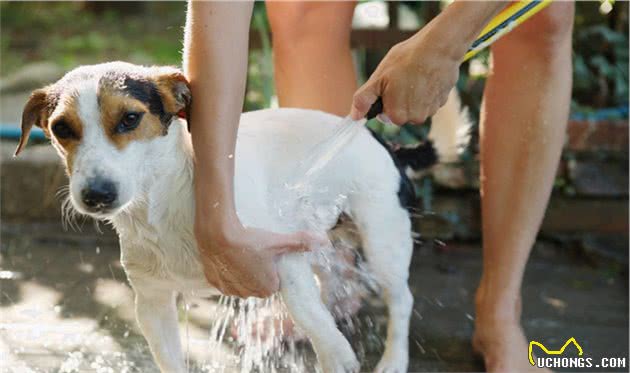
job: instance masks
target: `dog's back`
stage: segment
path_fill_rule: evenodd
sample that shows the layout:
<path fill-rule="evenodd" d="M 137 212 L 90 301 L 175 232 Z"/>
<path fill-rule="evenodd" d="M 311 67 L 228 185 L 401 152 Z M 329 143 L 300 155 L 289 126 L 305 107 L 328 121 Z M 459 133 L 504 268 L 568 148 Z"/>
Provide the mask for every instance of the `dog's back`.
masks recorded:
<path fill-rule="evenodd" d="M 374 139 L 367 129 L 363 128 L 327 166 L 325 170 L 308 186 L 307 195 L 296 196 L 289 183 L 303 160 L 310 156 L 314 146 L 327 139 L 339 128 L 341 117 L 317 111 L 300 109 L 270 109 L 246 113 L 242 115 L 238 136 L 236 155 L 236 197 L 239 216 L 244 223 L 282 232 L 303 228 L 290 224 L 278 214 L 283 214 L 278 209 L 296 207 L 290 205 L 296 197 L 307 198 L 313 204 L 337 208 L 339 213 L 345 209 L 343 196 L 347 197 L 362 190 L 381 191 L 393 189 L 397 192 L 399 188 L 400 175 L 386 149 Z M 338 213 L 325 218 L 325 229 L 330 229 L 337 221 Z"/>

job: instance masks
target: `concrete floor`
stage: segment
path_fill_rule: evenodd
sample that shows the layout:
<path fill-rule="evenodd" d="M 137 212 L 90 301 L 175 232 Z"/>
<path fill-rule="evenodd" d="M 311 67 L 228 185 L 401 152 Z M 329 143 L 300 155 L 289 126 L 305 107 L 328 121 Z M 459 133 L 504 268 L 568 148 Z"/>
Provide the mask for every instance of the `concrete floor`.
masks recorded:
<path fill-rule="evenodd" d="M 119 263 L 116 238 L 109 234 L 97 235 L 91 227 L 84 227 L 84 233 L 65 232 L 55 224 L 13 224 L 5 222 L 2 226 L 0 274 L 1 284 L 0 311 L 0 372 L 157 372 L 134 320 L 132 294 Z M 551 349 L 559 348 L 568 338 L 575 337 L 582 347 L 586 357 L 626 357 L 626 368 L 618 371 L 628 371 L 628 291 L 627 266 L 616 263 L 592 265 L 567 250 L 549 243 L 538 243 L 527 271 L 523 292 L 524 326 L 528 337 L 541 342 Z M 415 296 L 415 306 L 410 335 L 411 371 L 483 371 L 483 366 L 471 351 L 469 342 L 473 329 L 473 297 L 481 267 L 479 245 L 454 243 L 447 246 L 427 244 L 417 247 L 411 273 L 412 290 Z M 191 311 L 181 313 L 182 336 L 191 361 L 191 371 L 235 371 L 237 362 L 232 344 L 209 345 L 209 328 L 217 305 L 211 299 L 187 300 Z M 381 353 L 385 318 L 382 306 L 370 300 L 358 317 L 361 331 L 353 336 L 353 344 L 360 350 L 364 371 L 373 367 Z M 308 369 L 313 357 L 307 347 L 302 347 Z"/>

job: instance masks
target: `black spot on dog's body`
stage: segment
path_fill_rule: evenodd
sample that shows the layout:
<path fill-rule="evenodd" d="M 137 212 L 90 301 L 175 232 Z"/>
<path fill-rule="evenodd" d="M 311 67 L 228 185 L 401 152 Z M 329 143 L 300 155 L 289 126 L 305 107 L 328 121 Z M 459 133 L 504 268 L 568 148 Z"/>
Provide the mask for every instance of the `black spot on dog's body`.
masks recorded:
<path fill-rule="evenodd" d="M 370 129 L 369 130 L 373 137 L 387 150 L 399 172 L 400 176 L 400 184 L 398 194 L 399 200 L 402 207 L 407 208 L 415 206 L 417 202 L 414 185 L 408 177 L 405 171 L 408 167 L 416 171 L 429 168 L 438 162 L 437 154 L 433 146 L 432 142 L 427 140 L 412 148 L 402 148 L 395 150 L 380 136 Z"/>
<path fill-rule="evenodd" d="M 422 142 L 414 147 L 408 148 L 403 147 L 396 150 L 394 153 L 400 163 L 416 171 L 419 171 L 430 167 L 437 163 L 438 157 L 432 142 L 427 140 Z"/>
<path fill-rule="evenodd" d="M 400 176 L 400 183 L 398 193 L 399 202 L 403 208 L 409 208 L 415 206 L 416 200 L 415 189 L 412 182 L 407 176 L 405 172 L 405 165 L 401 163 L 396 155 L 382 137 L 374 132 L 374 131 L 368 128 L 373 137 L 387 150 L 399 172 Z"/>

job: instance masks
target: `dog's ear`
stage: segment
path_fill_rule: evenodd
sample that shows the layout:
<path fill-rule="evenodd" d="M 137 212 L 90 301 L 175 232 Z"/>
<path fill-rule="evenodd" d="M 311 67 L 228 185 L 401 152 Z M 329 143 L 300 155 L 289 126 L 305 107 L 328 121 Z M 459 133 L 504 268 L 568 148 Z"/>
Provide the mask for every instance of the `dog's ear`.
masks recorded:
<path fill-rule="evenodd" d="M 28 141 L 33 124 L 43 128 L 47 115 L 47 91 L 44 89 L 38 89 L 32 93 L 23 110 L 21 125 L 21 134 L 19 142 L 14 154 L 15 157 L 19 154 Z"/>
<path fill-rule="evenodd" d="M 192 97 L 190 86 L 183 73 L 175 69 L 163 69 L 156 78 L 158 88 L 163 99 L 165 110 L 169 113 L 175 114 L 188 120 Z"/>

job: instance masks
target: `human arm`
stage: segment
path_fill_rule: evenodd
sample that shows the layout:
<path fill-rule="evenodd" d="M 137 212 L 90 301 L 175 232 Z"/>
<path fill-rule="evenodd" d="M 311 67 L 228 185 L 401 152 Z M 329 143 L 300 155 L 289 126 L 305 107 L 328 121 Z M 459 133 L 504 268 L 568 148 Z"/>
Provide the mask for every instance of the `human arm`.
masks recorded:
<path fill-rule="evenodd" d="M 276 291 L 279 285 L 274 259 L 276 255 L 289 251 L 307 250 L 315 240 L 305 232 L 287 235 L 272 233 L 242 225 L 236 213 L 234 194 L 234 159 L 237 130 L 244 97 L 247 67 L 248 39 L 253 2 L 220 2 L 190 1 L 188 8 L 184 55 L 184 68 L 191 87 L 193 102 L 189 117 L 194 153 L 195 234 L 206 277 L 210 283 L 226 294 L 242 296 L 267 296 Z"/>
<path fill-rule="evenodd" d="M 432 115 L 445 103 L 449 93 L 456 83 L 459 71 L 459 66 L 466 52 L 483 28 L 507 3 L 499 2 L 455 1 L 415 35 L 391 48 L 367 82 L 355 92 L 350 115 L 355 119 L 363 117 L 379 96 L 383 101 L 383 113 L 395 124 L 413 123 L 420 124 L 428 117 Z"/>

